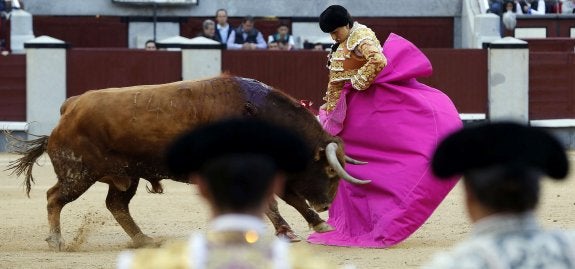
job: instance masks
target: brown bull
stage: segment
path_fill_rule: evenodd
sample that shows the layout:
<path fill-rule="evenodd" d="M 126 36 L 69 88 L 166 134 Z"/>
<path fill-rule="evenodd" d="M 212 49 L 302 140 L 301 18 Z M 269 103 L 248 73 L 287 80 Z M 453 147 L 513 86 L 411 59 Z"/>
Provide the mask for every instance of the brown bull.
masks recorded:
<path fill-rule="evenodd" d="M 304 173 L 288 176 L 284 193 L 278 195 L 287 203 L 299 211 L 314 230 L 322 232 L 332 229 L 315 212 L 327 210 L 334 197 L 340 177 L 355 183 L 367 183 L 349 176 L 342 167 L 345 160 L 354 162 L 344 156 L 341 140 L 323 131 L 313 114 L 289 96 L 255 80 L 235 77 L 219 77 L 200 81 L 186 81 L 160 85 L 140 86 L 89 91 L 81 95 L 69 98 L 61 107 L 61 119 L 50 135 L 26 142 L 23 157 L 12 163 L 9 168 L 18 175 L 26 172 L 27 195 L 31 189 L 33 163 L 43 152 L 47 152 L 53 164 L 58 181 L 47 193 L 47 207 L 50 230 L 47 241 L 52 249 L 61 250 L 64 244 L 61 234 L 60 218 L 61 210 L 66 204 L 75 200 L 97 181 L 110 184 L 105 205 L 136 245 L 146 244 L 152 239 L 145 235 L 134 221 L 129 212 L 129 202 L 135 194 L 140 178 L 150 181 L 153 192 L 162 192 L 161 179 L 171 179 L 187 183 L 189 179 L 171 175 L 164 164 L 164 150 L 175 137 L 200 125 L 228 117 L 256 117 L 285 126 L 299 133 L 316 153 L 314 161 Z M 287 223 L 281 216 L 274 200 L 267 213 L 277 232 L 292 239 L 297 238 Z"/>

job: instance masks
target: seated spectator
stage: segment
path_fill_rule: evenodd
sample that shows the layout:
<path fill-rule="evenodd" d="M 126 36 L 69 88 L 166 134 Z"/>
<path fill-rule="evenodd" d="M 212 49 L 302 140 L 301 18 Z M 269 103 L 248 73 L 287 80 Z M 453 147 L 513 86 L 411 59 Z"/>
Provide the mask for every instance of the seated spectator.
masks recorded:
<path fill-rule="evenodd" d="M 269 42 L 268 45 L 268 49 L 271 50 L 280 50 L 280 46 L 279 46 L 278 42 Z"/>
<path fill-rule="evenodd" d="M 495 15 L 501 16 L 504 11 L 504 7 L 503 0 L 491 0 L 489 1 L 489 5 L 488 12 L 490 13 L 497 14 Z"/>
<path fill-rule="evenodd" d="M 560 0 L 544 0 L 545 4 L 545 14 L 552 14 L 559 13 L 556 9 L 557 6 L 560 5 Z"/>
<path fill-rule="evenodd" d="M 8 11 L 20 9 L 24 9 L 24 5 L 22 1 L 23 0 L 9 0 L 5 1 L 8 5 L 7 9 Z"/>
<path fill-rule="evenodd" d="M 155 41 L 153 40 L 147 40 L 145 43 L 145 50 L 148 50 L 153 51 L 157 50 L 157 45 Z"/>
<path fill-rule="evenodd" d="M 508 33 L 507 36 L 512 36 L 512 32 L 515 28 L 517 23 L 516 16 L 516 7 L 513 1 L 511 0 L 505 0 L 504 5 L 505 11 L 502 16 L 502 21 L 505 29 Z"/>
<path fill-rule="evenodd" d="M 574 14 L 575 12 L 575 0 L 562 0 L 562 4 L 561 11 L 562 9 L 562 14 Z"/>
<path fill-rule="evenodd" d="M 303 140 L 290 130 L 254 119 L 231 119 L 214 123 L 200 128 L 179 138 L 168 150 L 168 168 L 176 174 L 189 177 L 190 181 L 196 183 L 200 194 L 210 207 L 212 215 L 212 219 L 206 233 L 196 233 L 186 242 L 176 242 L 159 249 L 146 249 L 133 252 L 124 252 L 119 256 L 117 269 L 132 269 L 161 268 L 165 269 L 188 268 L 200 269 L 209 268 L 335 268 L 319 257 L 301 249 L 290 247 L 288 242 L 276 237 L 269 237 L 263 217 L 268 204 L 274 197 L 274 193 L 281 192 L 284 186 L 285 174 L 303 171 L 312 157 L 311 151 Z"/>
<path fill-rule="evenodd" d="M 292 50 L 295 44 L 294 40 L 292 35 L 289 34 L 289 28 L 287 24 L 283 23 L 281 23 L 278 27 L 276 33 L 272 35 L 268 36 L 268 45 L 273 42 L 277 43 L 279 50 Z"/>
<path fill-rule="evenodd" d="M 233 30 L 227 41 L 227 49 L 241 49 L 245 50 L 266 49 L 267 45 L 265 41 L 261 32 L 254 27 L 255 21 L 253 17 L 247 15 L 243 20 L 240 26 Z"/>
<path fill-rule="evenodd" d="M 516 13 L 519 14 L 545 15 L 545 5 L 544 0 L 520 0 L 516 2 Z"/>
<path fill-rule="evenodd" d="M 315 43 L 312 48 L 313 50 L 324 51 L 326 50 L 325 46 L 323 44 L 319 43 Z"/>
<path fill-rule="evenodd" d="M 6 31 L 3 29 L 7 28 L 6 26 L 8 15 L 7 2 L 4 0 L 0 0 L 0 51 L 4 52 L 6 39 L 5 34 Z"/>
<path fill-rule="evenodd" d="M 452 250 L 438 255 L 431 263 L 423 267 L 430 269 L 481 268 L 485 269 L 504 268 L 575 268 L 575 231 L 546 231 L 537 223 L 535 211 L 540 195 L 540 180 L 545 176 L 559 181 L 567 176 L 569 165 L 565 150 L 553 136 L 541 129 L 510 123 L 500 122 L 465 128 L 451 135 L 441 142 L 432 159 L 432 170 L 440 178 L 450 178 L 455 175 L 463 175 L 463 183 L 467 213 L 473 224 L 472 237 Z"/>
<path fill-rule="evenodd" d="M 216 32 L 215 34 L 216 40 L 224 44 L 226 44 L 229 37 L 233 31 L 232 25 L 228 24 L 228 19 L 227 10 L 225 9 L 218 9 L 216 12 L 216 21 L 217 23 L 216 28 Z"/>
<path fill-rule="evenodd" d="M 517 7 L 521 7 L 516 4 L 518 2 L 515 0 L 505 0 L 503 6 L 503 13 L 508 12 L 517 13 Z"/>
<path fill-rule="evenodd" d="M 203 21 L 202 26 L 202 32 L 197 36 L 200 36 L 211 39 L 215 41 L 218 41 L 216 37 L 216 29 L 215 23 L 213 20 L 207 19 Z"/>
<path fill-rule="evenodd" d="M 322 44 L 317 42 L 315 43 L 310 42 L 306 40 L 303 43 L 303 48 L 306 49 L 322 51 L 326 50 L 326 46 L 325 46 Z M 329 48 L 328 46 L 327 48 Z"/>

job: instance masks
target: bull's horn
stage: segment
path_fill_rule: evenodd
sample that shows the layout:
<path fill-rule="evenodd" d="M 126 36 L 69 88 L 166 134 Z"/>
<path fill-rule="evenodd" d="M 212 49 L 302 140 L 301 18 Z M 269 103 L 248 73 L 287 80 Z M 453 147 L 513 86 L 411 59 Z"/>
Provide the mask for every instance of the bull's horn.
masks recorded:
<path fill-rule="evenodd" d="M 371 180 L 361 180 L 354 177 L 348 174 L 344 169 L 339 162 L 337 158 L 336 151 L 338 147 L 337 143 L 334 142 L 330 143 L 326 146 L 326 155 L 328 162 L 331 166 L 337 173 L 340 177 L 347 181 L 351 183 L 358 184 L 366 184 L 371 182 Z"/>
<path fill-rule="evenodd" d="M 367 164 L 367 162 L 357 160 L 350 157 L 346 155 L 345 157 L 345 161 L 348 163 L 359 165 Z"/>

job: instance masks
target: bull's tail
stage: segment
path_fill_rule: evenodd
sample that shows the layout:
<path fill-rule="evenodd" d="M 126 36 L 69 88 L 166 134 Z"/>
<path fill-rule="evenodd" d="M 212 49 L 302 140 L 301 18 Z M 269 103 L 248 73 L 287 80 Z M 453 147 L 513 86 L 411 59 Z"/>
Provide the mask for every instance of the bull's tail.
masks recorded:
<path fill-rule="evenodd" d="M 24 140 L 17 137 L 8 132 L 4 132 L 11 146 L 11 152 L 16 153 L 23 156 L 9 163 L 7 170 L 12 170 L 11 175 L 16 174 L 18 177 L 25 173 L 25 178 L 24 183 L 26 187 L 26 193 L 29 198 L 30 196 L 31 184 L 35 182 L 31 172 L 36 161 L 46 150 L 49 136 L 37 136 L 38 138 L 31 140 Z"/>

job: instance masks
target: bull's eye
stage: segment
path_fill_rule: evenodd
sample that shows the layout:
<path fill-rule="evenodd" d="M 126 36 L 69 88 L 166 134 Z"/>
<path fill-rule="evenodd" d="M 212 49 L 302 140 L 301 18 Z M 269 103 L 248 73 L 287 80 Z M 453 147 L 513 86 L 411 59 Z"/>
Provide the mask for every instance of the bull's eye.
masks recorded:
<path fill-rule="evenodd" d="M 336 171 L 331 166 L 327 166 L 326 168 L 325 166 L 325 170 L 328 177 L 336 177 L 338 176 Z"/>

